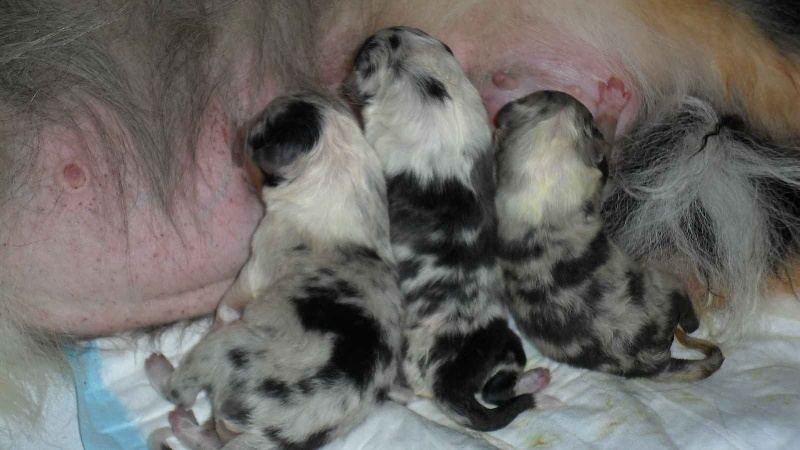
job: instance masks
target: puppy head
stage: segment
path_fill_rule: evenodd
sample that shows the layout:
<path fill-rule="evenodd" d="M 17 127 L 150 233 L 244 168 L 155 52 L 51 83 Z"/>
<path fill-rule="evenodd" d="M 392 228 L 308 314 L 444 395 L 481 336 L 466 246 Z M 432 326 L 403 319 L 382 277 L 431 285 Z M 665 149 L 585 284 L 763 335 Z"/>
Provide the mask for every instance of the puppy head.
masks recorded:
<path fill-rule="evenodd" d="M 543 153 L 564 152 L 563 158 L 574 158 L 590 168 L 597 168 L 604 162 L 608 151 L 608 145 L 596 126 L 592 115 L 588 109 L 576 99 L 568 94 L 556 91 L 539 91 L 507 104 L 497 114 L 497 127 L 496 136 L 500 143 L 499 150 L 505 150 L 504 142 L 513 141 L 521 134 L 536 135 L 538 145 L 523 149 L 511 144 L 512 150 L 531 152 L 541 157 L 546 157 Z"/>
<path fill-rule="evenodd" d="M 346 240 L 362 243 L 373 243 L 376 233 L 388 235 L 388 215 L 386 211 L 385 184 L 380 161 L 366 140 L 357 122 L 345 105 L 313 92 L 277 97 L 249 126 L 246 145 L 250 157 L 263 175 L 262 195 L 269 211 L 281 210 L 280 220 L 301 224 L 308 233 L 335 242 Z"/>
<path fill-rule="evenodd" d="M 412 92 L 417 100 L 427 102 L 444 102 L 452 99 L 450 92 L 458 88 L 459 83 L 464 76 L 450 49 L 443 43 L 420 30 L 408 27 L 394 27 L 380 31 L 366 40 L 356 56 L 354 69 L 355 85 L 358 94 L 366 103 L 379 102 L 389 96 L 406 95 L 405 87 L 412 87 L 408 91 Z"/>
<path fill-rule="evenodd" d="M 246 146 L 250 157 L 260 171 L 264 188 L 277 187 L 291 182 L 303 172 L 303 167 L 313 152 L 317 151 L 326 125 L 325 120 L 326 112 L 333 108 L 332 104 L 322 97 L 315 94 L 298 94 L 279 97 L 273 100 L 263 112 L 247 126 Z"/>
<path fill-rule="evenodd" d="M 516 209 L 524 208 L 529 215 L 539 221 L 549 217 L 558 218 L 585 206 L 587 201 L 597 201 L 607 174 L 606 158 L 608 147 L 587 108 L 569 94 L 552 91 L 540 91 L 507 104 L 498 112 L 495 138 L 498 178 L 498 190 L 512 190 L 525 195 L 525 205 L 515 205 Z M 505 206 L 498 202 L 498 207 Z"/>
<path fill-rule="evenodd" d="M 357 53 L 354 66 L 353 91 L 363 104 L 362 114 L 368 140 L 375 146 L 375 139 L 386 138 L 405 143 L 441 141 L 443 146 L 454 148 L 473 142 L 479 137 L 490 143 L 490 134 L 486 112 L 479 94 L 469 81 L 450 50 L 445 44 L 419 30 L 405 27 L 396 27 L 382 30 L 368 39 Z"/>

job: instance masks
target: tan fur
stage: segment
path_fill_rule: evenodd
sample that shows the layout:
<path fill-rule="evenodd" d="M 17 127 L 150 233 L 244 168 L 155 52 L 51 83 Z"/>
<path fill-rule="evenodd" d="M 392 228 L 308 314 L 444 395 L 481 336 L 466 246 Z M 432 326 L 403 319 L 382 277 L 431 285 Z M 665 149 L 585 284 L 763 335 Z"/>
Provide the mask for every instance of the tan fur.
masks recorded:
<path fill-rule="evenodd" d="M 697 49 L 709 64 L 724 89 L 721 93 L 726 106 L 732 110 L 743 108 L 750 122 L 777 138 L 785 138 L 800 132 L 800 123 L 797 119 L 800 108 L 800 91 L 797 86 L 800 73 L 800 62 L 798 58 L 781 52 L 755 25 L 751 19 L 716 1 L 708 0 L 624 0 L 624 7 L 639 17 L 657 33 L 674 41 L 682 47 Z"/>

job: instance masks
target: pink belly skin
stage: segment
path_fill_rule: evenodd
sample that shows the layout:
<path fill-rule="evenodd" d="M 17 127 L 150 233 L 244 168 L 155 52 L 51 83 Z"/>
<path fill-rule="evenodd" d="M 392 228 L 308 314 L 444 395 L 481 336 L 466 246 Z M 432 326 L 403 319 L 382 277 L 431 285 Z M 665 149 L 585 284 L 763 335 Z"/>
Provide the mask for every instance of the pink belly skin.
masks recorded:
<path fill-rule="evenodd" d="M 220 108 L 211 108 L 207 127 L 197 151 L 197 164 L 185 163 L 188 175 L 180 185 L 174 227 L 144 189 L 134 189 L 125 197 L 129 210 L 127 225 L 123 223 L 116 200 L 98 194 L 114 192 L 110 174 L 101 167 L 93 173 L 83 169 L 88 166 L 74 150 L 77 145 L 63 129 L 45 133 L 43 147 L 49 156 L 40 163 L 41 189 L 8 223 L 2 236 L 2 257 L 11 263 L 11 279 L 20 286 L 31 316 L 38 325 L 52 331 L 74 333 L 82 336 L 107 334 L 117 331 L 164 323 L 211 313 L 249 254 L 249 238 L 263 213 L 262 203 L 240 167 L 232 158 L 231 143 L 232 130 Z M 128 186 L 137 186 L 138 177 L 128 176 Z"/>
<path fill-rule="evenodd" d="M 260 200 L 231 153 L 237 122 L 218 108 L 210 108 L 197 151 L 197 165 L 185 163 L 187 177 L 179 190 L 189 193 L 177 200 L 175 222 L 178 234 L 144 189 L 135 189 L 126 199 L 131 210 L 125 228 L 113 199 L 98 194 L 113 192 L 110 175 L 102 170 L 88 172 L 75 149 L 77 144 L 61 130 L 49 130 L 44 137 L 44 154 L 48 155 L 40 164 L 41 187 L 32 199 L 18 202 L 19 214 L 9 219 L 0 233 L 2 258 L 13 263 L 3 282 L 14 282 L 35 324 L 48 330 L 86 336 L 101 335 L 213 313 L 221 297 L 249 256 L 249 239 L 263 212 Z M 619 76 L 633 96 L 622 111 L 616 134 L 628 128 L 636 116 L 639 97 L 635 85 L 619 65 L 591 54 L 592 50 L 558 35 L 557 31 L 532 27 L 513 34 L 501 26 L 483 35 L 474 32 L 481 27 L 481 11 L 467 11 L 462 19 L 437 30 L 411 19 L 399 22 L 424 28 L 449 44 L 483 95 L 491 119 L 504 103 L 537 90 L 552 89 L 573 93 L 596 113 L 600 82 Z M 279 90 L 257 92 L 241 91 L 242 115 L 256 114 Z M 340 61 L 323 64 L 325 82 L 334 87 L 342 82 L 350 69 Z M 340 49 L 330 54 L 352 54 L 361 42 L 353 42 L 350 49 Z M 140 185 L 134 173 L 126 181 L 131 186 Z M 343 39 L 325 40 L 341 46 Z M 342 33 L 350 36 L 364 33 Z"/>

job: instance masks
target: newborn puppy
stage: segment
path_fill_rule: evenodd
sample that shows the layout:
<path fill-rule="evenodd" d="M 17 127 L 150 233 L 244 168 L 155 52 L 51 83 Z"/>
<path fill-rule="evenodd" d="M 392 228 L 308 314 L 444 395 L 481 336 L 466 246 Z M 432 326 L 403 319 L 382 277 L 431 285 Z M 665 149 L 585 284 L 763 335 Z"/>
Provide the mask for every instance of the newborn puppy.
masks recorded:
<path fill-rule="evenodd" d="M 544 369 L 534 370 L 521 377 L 526 361 L 520 338 L 508 327 L 504 302 L 507 295 L 496 255 L 496 222 L 494 206 L 494 167 L 489 123 L 480 96 L 468 80 L 447 46 L 417 29 L 393 28 L 381 31 L 367 40 L 357 55 L 354 72 L 354 92 L 363 103 L 364 133 L 382 160 L 388 188 L 392 243 L 400 269 L 401 286 L 406 302 L 404 374 L 417 395 L 431 396 L 441 409 L 457 423 L 480 430 L 496 430 L 509 424 L 518 414 L 537 405 L 537 391 L 549 383 L 549 373 Z M 494 409 L 487 408 L 475 398 L 480 393 L 484 401 L 500 405 Z"/>
<path fill-rule="evenodd" d="M 546 356 L 576 366 L 629 377 L 649 377 L 665 381 L 691 381 L 708 377 L 721 366 L 724 357 L 717 345 L 685 336 L 699 328 L 699 322 L 680 282 L 664 273 L 644 270 L 606 237 L 599 211 L 600 196 L 605 182 L 605 160 L 607 147 L 588 110 L 573 97 L 560 92 L 544 91 L 532 94 L 505 106 L 498 115 L 496 137 L 498 169 L 497 205 L 502 266 L 511 295 L 511 310 L 518 324 Z M 671 359 L 670 348 L 675 335 L 684 345 L 703 351 L 708 358 L 700 360 Z"/>
<path fill-rule="evenodd" d="M 185 356 L 176 370 L 163 356 L 153 354 L 146 364 L 148 375 L 161 394 L 180 408 L 169 417 L 177 438 L 192 448 L 218 448 L 229 439 L 224 449 L 315 448 L 353 429 L 384 398 L 395 379 L 401 345 L 402 303 L 389 238 L 389 223 L 384 180 L 379 159 L 366 142 L 358 125 L 345 108 L 313 93 L 277 98 L 250 128 L 247 144 L 253 159 L 263 173 L 266 213 L 252 239 L 251 257 L 236 279 L 236 293 L 252 299 L 241 314 L 224 308 L 218 314 L 227 317 Z M 201 429 L 186 410 L 204 388 L 209 394 L 216 423 L 216 434 Z M 157 446 L 165 435 L 161 431 L 151 444 Z"/>

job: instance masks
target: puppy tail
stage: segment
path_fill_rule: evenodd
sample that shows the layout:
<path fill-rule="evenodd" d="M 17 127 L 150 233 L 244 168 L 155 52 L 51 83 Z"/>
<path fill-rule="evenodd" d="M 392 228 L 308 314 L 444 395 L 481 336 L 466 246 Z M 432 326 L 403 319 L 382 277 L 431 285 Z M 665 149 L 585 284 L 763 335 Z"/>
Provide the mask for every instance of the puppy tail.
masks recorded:
<path fill-rule="evenodd" d="M 724 362 L 724 357 L 719 347 L 715 344 L 709 341 L 688 336 L 684 330 L 677 328 L 675 332 L 675 336 L 680 343 L 686 347 L 700 351 L 705 354 L 706 358 L 698 360 L 689 360 L 672 358 L 669 363 L 666 369 L 659 375 L 655 379 L 659 381 L 670 381 L 687 382 L 696 381 L 707 378 L 718 370 Z"/>
<path fill-rule="evenodd" d="M 536 407 L 538 394 L 525 394 L 514 397 L 502 403 L 495 408 L 489 408 L 480 403 L 472 393 L 462 392 L 453 392 L 453 397 L 446 399 L 437 399 L 441 409 L 460 425 L 485 432 L 498 430 L 508 425 L 520 414 L 525 411 Z"/>

